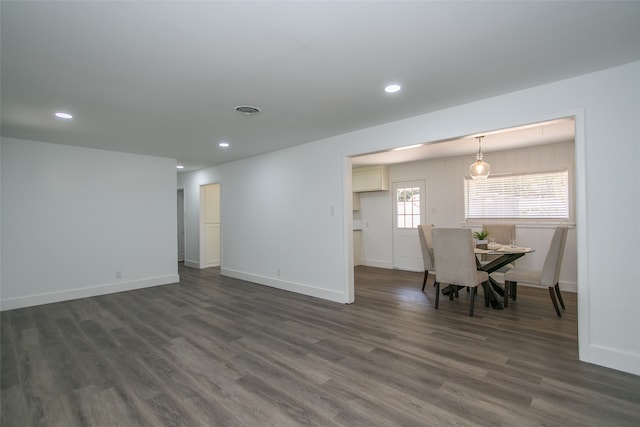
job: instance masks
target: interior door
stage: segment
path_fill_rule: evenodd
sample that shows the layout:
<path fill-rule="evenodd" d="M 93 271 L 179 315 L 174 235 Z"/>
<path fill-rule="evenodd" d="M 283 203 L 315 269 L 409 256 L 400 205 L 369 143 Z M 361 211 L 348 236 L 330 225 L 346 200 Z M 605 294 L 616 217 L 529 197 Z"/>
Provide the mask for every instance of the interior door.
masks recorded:
<path fill-rule="evenodd" d="M 393 193 L 393 265 L 395 269 L 414 271 L 423 271 L 423 262 L 417 226 L 426 222 L 426 180 L 421 180 L 411 181 L 395 182 L 392 189 Z"/>
<path fill-rule="evenodd" d="M 177 194 L 177 240 L 178 262 L 184 262 L 185 242 L 185 238 L 184 231 L 185 233 L 184 220 L 184 189 L 178 189 Z"/>
<path fill-rule="evenodd" d="M 220 209 L 220 184 L 211 184 L 203 186 L 203 190 L 204 202 L 204 249 L 204 267 L 212 267 L 221 265 L 221 244 Z"/>

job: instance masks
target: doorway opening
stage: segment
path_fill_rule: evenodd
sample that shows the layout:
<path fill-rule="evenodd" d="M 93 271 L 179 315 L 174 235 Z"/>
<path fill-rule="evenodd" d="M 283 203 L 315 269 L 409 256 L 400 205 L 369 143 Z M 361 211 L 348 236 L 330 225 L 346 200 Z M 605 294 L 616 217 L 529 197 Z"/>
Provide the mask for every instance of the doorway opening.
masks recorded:
<path fill-rule="evenodd" d="M 412 241 L 408 227 L 407 220 L 411 226 L 418 215 L 415 211 L 417 203 L 406 200 L 407 188 L 415 188 L 411 182 L 421 180 L 425 183 L 424 204 L 419 207 L 419 222 L 433 224 L 437 227 L 480 228 L 482 224 L 465 220 L 464 183 L 478 143 L 473 135 L 426 143 L 403 150 L 391 150 L 349 157 L 351 169 L 377 165 L 388 165 L 392 191 L 379 191 L 359 194 L 358 222 L 362 224 L 360 265 L 415 271 L 422 269 L 421 249 L 417 237 Z M 536 269 L 542 264 L 554 227 L 558 225 L 569 226 L 570 232 L 564 259 L 560 286 L 564 290 L 578 292 L 577 261 L 580 251 L 576 242 L 579 231 L 579 207 L 577 196 L 582 170 L 583 141 L 576 137 L 579 115 L 487 132 L 483 150 L 496 174 L 525 173 L 550 169 L 564 169 L 569 171 L 571 206 L 568 220 L 536 222 L 523 220 L 518 225 L 518 243 L 540 249 L 523 261 L 521 268 Z M 346 294 L 356 296 L 356 290 L 347 286 Z M 399 203 L 403 205 L 402 219 L 398 214 Z M 427 201 L 426 188 L 427 182 L 429 186 Z M 410 262 L 415 257 L 415 266 Z M 408 201 L 410 210 L 406 212 Z"/>

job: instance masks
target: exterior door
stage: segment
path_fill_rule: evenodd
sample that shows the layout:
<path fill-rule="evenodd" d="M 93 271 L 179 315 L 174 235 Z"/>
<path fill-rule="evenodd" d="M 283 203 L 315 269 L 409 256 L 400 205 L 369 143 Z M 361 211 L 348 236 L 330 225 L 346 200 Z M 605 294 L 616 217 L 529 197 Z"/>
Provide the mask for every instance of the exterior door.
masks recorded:
<path fill-rule="evenodd" d="M 395 269 L 414 271 L 424 271 L 423 261 L 417 226 L 426 222 L 426 180 L 411 181 L 397 182 L 393 184 L 393 234 L 393 265 Z"/>

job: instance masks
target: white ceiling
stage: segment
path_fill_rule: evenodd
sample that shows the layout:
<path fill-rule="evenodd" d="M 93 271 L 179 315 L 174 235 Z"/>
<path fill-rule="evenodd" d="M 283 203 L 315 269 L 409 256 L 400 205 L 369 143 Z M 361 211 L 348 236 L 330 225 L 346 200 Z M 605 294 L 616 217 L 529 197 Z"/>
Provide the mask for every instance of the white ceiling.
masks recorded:
<path fill-rule="evenodd" d="M 392 1 L 316 2 L 177 2 L 122 1 L 102 2 L 51 1 L 35 2 L 2 0 L 0 8 L 2 136 L 175 158 L 191 170 L 234 160 L 582 74 L 640 60 L 640 2 L 525 2 Z M 250 118 L 233 111 L 237 105 L 255 105 L 263 112 Z M 53 111 L 60 109 L 73 113 L 74 119 L 65 123 L 53 117 Z M 404 90 L 391 96 L 382 90 L 390 82 L 400 82 Z M 232 143 L 225 151 L 216 146 L 222 139 Z"/>

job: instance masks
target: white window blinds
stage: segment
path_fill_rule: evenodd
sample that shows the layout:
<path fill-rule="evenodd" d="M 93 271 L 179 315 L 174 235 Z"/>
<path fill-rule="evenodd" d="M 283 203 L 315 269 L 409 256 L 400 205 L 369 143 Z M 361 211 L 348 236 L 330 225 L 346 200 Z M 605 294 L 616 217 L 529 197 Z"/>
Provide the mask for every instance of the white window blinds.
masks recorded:
<path fill-rule="evenodd" d="M 465 179 L 465 206 L 467 219 L 561 219 L 565 220 L 569 219 L 569 194 L 568 171 L 529 174 L 498 176 L 491 176 L 485 180 Z"/>

